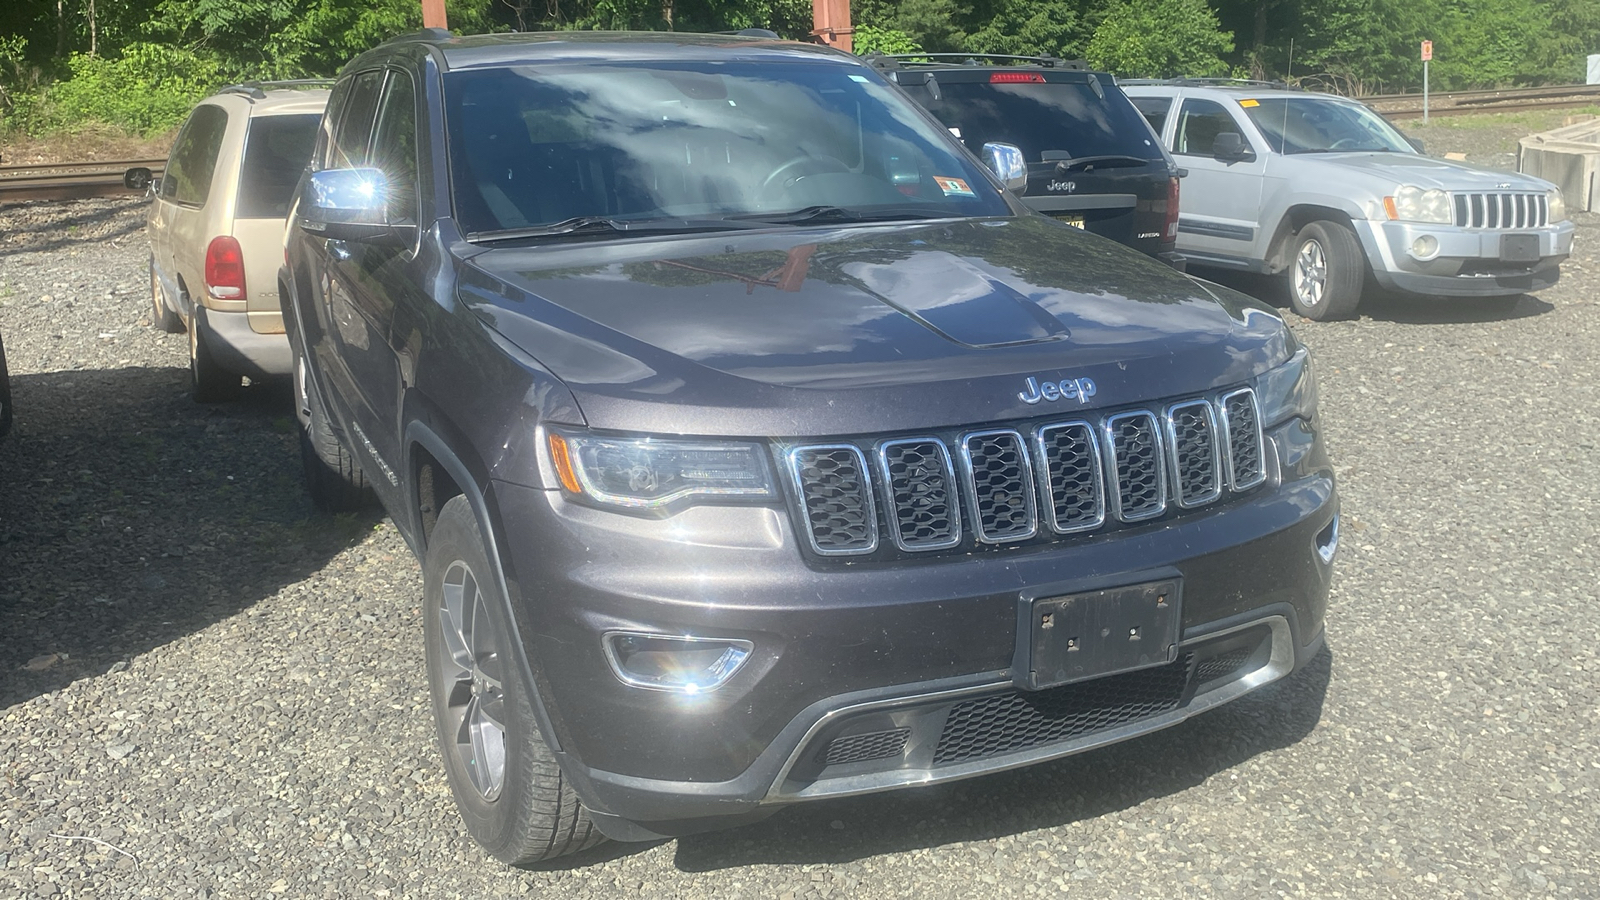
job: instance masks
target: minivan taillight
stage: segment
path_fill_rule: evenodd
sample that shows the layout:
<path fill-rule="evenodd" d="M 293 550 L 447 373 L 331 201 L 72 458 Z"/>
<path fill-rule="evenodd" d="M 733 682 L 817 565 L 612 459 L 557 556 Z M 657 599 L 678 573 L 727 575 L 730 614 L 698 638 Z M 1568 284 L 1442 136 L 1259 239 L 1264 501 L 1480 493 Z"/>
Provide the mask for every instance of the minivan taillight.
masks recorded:
<path fill-rule="evenodd" d="M 208 246 L 205 259 L 204 278 L 209 296 L 221 300 L 236 300 L 245 298 L 245 273 L 241 247 L 233 236 L 220 236 L 213 239 Z"/>
<path fill-rule="evenodd" d="M 1178 233 L 1180 187 L 1178 177 L 1170 177 L 1167 195 L 1166 224 L 1165 231 L 1166 239 L 1174 241 Z"/>

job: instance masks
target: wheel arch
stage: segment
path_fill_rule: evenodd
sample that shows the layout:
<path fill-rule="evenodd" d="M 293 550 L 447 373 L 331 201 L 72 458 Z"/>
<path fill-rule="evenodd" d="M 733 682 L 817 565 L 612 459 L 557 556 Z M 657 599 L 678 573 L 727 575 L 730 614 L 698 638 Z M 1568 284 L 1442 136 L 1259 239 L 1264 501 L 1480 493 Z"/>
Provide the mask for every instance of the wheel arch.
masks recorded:
<path fill-rule="evenodd" d="M 1339 207 L 1315 202 L 1305 202 L 1291 206 L 1280 219 L 1273 233 L 1265 260 L 1267 274 L 1277 274 L 1286 270 L 1292 262 L 1294 255 L 1293 237 L 1306 225 L 1314 221 L 1331 221 L 1355 232 L 1352 213 Z"/>

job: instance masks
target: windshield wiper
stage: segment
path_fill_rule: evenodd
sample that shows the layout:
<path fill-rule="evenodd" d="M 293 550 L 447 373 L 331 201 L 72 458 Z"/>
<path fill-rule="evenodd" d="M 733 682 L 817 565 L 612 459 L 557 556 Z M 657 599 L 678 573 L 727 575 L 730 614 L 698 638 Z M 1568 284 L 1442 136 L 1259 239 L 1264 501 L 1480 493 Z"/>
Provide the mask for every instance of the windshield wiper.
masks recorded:
<path fill-rule="evenodd" d="M 1056 164 L 1056 171 L 1061 172 L 1077 170 L 1100 166 L 1109 167 L 1127 167 L 1148 165 L 1158 161 L 1128 155 L 1113 154 L 1107 155 L 1092 156 L 1068 160 L 1059 160 Z"/>
<path fill-rule="evenodd" d="M 466 235 L 468 242 L 497 241 L 556 236 L 643 232 L 657 233 L 666 232 L 690 232 L 752 228 L 750 224 L 726 218 L 677 218 L 621 219 L 599 216 L 578 216 L 547 225 L 473 232 Z"/>
<path fill-rule="evenodd" d="M 813 222 L 855 222 L 906 219 L 924 219 L 949 217 L 946 213 L 934 213 L 921 209 L 906 207 L 897 207 L 864 211 L 829 205 L 816 205 L 785 212 L 739 214 L 729 218 L 745 221 L 778 224 L 795 224 Z"/>

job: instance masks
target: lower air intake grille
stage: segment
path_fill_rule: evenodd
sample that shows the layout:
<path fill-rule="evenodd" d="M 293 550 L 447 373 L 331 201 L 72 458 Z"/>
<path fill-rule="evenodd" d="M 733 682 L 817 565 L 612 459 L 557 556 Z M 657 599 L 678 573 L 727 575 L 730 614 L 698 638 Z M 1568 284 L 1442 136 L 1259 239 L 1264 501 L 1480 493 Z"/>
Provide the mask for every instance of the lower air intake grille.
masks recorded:
<path fill-rule="evenodd" d="M 1036 692 L 1017 691 L 965 701 L 951 709 L 933 756 L 935 765 L 989 757 L 1048 744 L 1107 729 L 1177 708 L 1185 690 L 1192 653 L 1187 653 L 1171 664 Z"/>
<path fill-rule="evenodd" d="M 832 740 L 817 756 L 817 761 L 824 765 L 835 765 L 883 759 L 898 756 L 903 752 L 910 734 L 910 729 L 903 728 L 894 730 L 845 736 Z"/>
<path fill-rule="evenodd" d="M 1201 684 L 1231 675 L 1244 665 L 1251 655 L 1251 649 L 1237 649 L 1204 659 L 1196 666 L 1195 683 Z"/>

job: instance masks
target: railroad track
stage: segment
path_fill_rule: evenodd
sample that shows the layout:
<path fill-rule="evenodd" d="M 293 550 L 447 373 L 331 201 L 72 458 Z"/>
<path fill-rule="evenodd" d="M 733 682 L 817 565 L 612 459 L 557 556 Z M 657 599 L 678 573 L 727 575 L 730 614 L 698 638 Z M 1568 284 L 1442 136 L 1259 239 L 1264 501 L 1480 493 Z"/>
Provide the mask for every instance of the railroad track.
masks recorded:
<path fill-rule="evenodd" d="M 1600 106 L 1600 85 L 1559 85 L 1535 88 L 1431 93 L 1428 103 L 1430 117 L 1592 106 Z M 1361 100 L 1390 119 L 1420 118 L 1423 113 L 1423 98 L 1421 92 L 1367 96 Z"/>
<path fill-rule="evenodd" d="M 124 161 L 0 166 L 0 202 L 28 200 L 65 200 L 126 195 L 134 193 L 123 185 L 123 173 L 129 168 L 146 167 L 159 176 L 164 167 L 165 159 Z"/>

